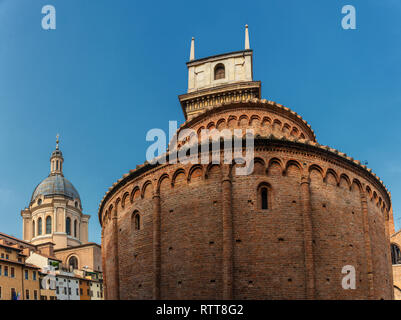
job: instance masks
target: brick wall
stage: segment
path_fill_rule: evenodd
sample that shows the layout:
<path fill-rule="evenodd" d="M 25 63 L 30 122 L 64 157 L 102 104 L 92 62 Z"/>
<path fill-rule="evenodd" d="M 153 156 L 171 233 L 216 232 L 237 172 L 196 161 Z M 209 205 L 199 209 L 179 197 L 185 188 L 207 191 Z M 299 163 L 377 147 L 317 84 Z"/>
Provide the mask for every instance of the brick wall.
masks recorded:
<path fill-rule="evenodd" d="M 144 170 L 139 174 L 132 172 L 123 183 L 115 186 L 102 204 L 100 212 L 103 236 L 102 249 L 107 299 L 220 299 L 224 298 L 245 299 L 342 299 L 393 299 L 391 263 L 389 249 L 389 198 L 385 189 L 372 174 L 350 160 L 331 151 L 304 143 L 261 138 L 255 149 L 255 170 L 251 176 L 236 176 L 233 170 L 228 175 L 226 165 L 161 165 Z M 344 290 L 341 285 L 344 265 L 353 265 L 356 271 L 356 290 Z M 269 209 L 260 209 L 257 189 L 264 182 L 269 188 Z M 141 229 L 136 231 L 133 216 L 138 211 L 141 217 Z"/>

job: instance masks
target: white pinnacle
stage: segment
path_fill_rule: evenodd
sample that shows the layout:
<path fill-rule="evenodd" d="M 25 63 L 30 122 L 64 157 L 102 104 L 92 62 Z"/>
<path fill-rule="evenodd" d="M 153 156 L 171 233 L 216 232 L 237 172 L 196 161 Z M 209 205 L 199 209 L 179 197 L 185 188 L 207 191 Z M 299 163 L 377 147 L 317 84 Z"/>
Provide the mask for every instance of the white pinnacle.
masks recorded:
<path fill-rule="evenodd" d="M 190 57 L 190 61 L 193 60 L 195 60 L 195 39 L 193 36 L 191 42 Z"/>
<path fill-rule="evenodd" d="M 245 25 L 245 50 L 249 50 L 250 48 L 249 34 L 248 29 L 248 25 Z"/>

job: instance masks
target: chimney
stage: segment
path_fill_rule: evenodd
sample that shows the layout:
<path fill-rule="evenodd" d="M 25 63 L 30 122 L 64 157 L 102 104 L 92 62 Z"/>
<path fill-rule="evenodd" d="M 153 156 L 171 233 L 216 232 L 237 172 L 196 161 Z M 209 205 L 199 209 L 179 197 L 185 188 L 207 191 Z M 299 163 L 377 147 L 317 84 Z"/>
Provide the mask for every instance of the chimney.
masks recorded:
<path fill-rule="evenodd" d="M 50 242 L 46 242 L 48 243 L 44 243 L 37 246 L 39 250 L 39 252 L 43 254 L 44 255 L 52 257 L 54 256 L 54 244 Z"/>

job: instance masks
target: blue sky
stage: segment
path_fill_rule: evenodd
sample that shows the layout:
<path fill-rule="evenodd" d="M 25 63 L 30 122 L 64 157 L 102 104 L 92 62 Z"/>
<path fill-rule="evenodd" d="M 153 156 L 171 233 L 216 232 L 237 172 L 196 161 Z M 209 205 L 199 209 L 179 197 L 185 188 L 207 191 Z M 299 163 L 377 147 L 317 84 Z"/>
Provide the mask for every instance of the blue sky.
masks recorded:
<path fill-rule="evenodd" d="M 196 58 L 244 49 L 244 24 L 249 24 L 251 47 L 254 51 L 254 80 L 262 80 L 262 97 L 285 105 L 303 116 L 315 131 L 319 143 L 331 146 L 359 160 L 365 160 L 391 191 L 396 222 L 401 223 L 401 137 L 400 133 L 401 105 L 401 0 L 327 0 L 197 1 L 69 0 L 0 0 L 0 231 L 22 238 L 22 221 L 19 211 L 27 206 L 34 187 L 49 174 L 49 157 L 55 146 L 55 135 L 60 132 L 62 149 L 65 158 L 64 173 L 80 193 L 85 213 L 91 214 L 89 239 L 100 243 L 100 227 L 97 217 L 98 205 L 106 190 L 125 173 L 144 162 L 146 149 L 150 143 L 145 140 L 146 132 L 152 128 L 168 129 L 168 120 L 184 120 L 177 96 L 187 90 L 187 72 L 185 62 L 189 59 L 190 39 L 196 37 Z M 41 8 L 48 3 L 56 7 L 58 29 L 47 32 L 41 28 Z M 347 4 L 355 5 L 357 15 L 357 30 L 343 30 L 341 26 L 341 7 Z"/>

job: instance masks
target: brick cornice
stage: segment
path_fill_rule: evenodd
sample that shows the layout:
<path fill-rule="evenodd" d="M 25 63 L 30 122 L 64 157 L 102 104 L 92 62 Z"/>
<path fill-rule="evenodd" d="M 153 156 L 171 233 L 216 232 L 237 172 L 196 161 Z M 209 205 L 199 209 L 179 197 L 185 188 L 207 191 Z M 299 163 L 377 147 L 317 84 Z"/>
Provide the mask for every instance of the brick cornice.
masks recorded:
<path fill-rule="evenodd" d="M 255 138 L 254 145 L 256 151 L 282 151 L 288 153 L 319 157 L 325 161 L 332 163 L 349 170 L 363 177 L 367 180 L 385 195 L 386 206 L 389 210 L 391 206 L 391 196 L 381 180 L 369 169 L 358 161 L 337 150 L 319 144 L 314 142 L 303 140 L 292 141 L 285 139 L 277 139 L 271 135 L 268 137 L 261 137 Z M 167 164 L 154 164 L 146 163 L 142 166 L 138 166 L 136 170 L 132 170 L 111 186 L 99 204 L 98 217 L 101 225 L 101 213 L 106 202 L 123 186 L 135 179 L 148 175 L 169 165 L 167 156 Z M 222 151 L 225 142 L 221 141 L 220 147 Z M 199 153 L 201 149 L 201 145 L 199 145 Z M 209 150 L 212 150 L 210 146 Z"/>

